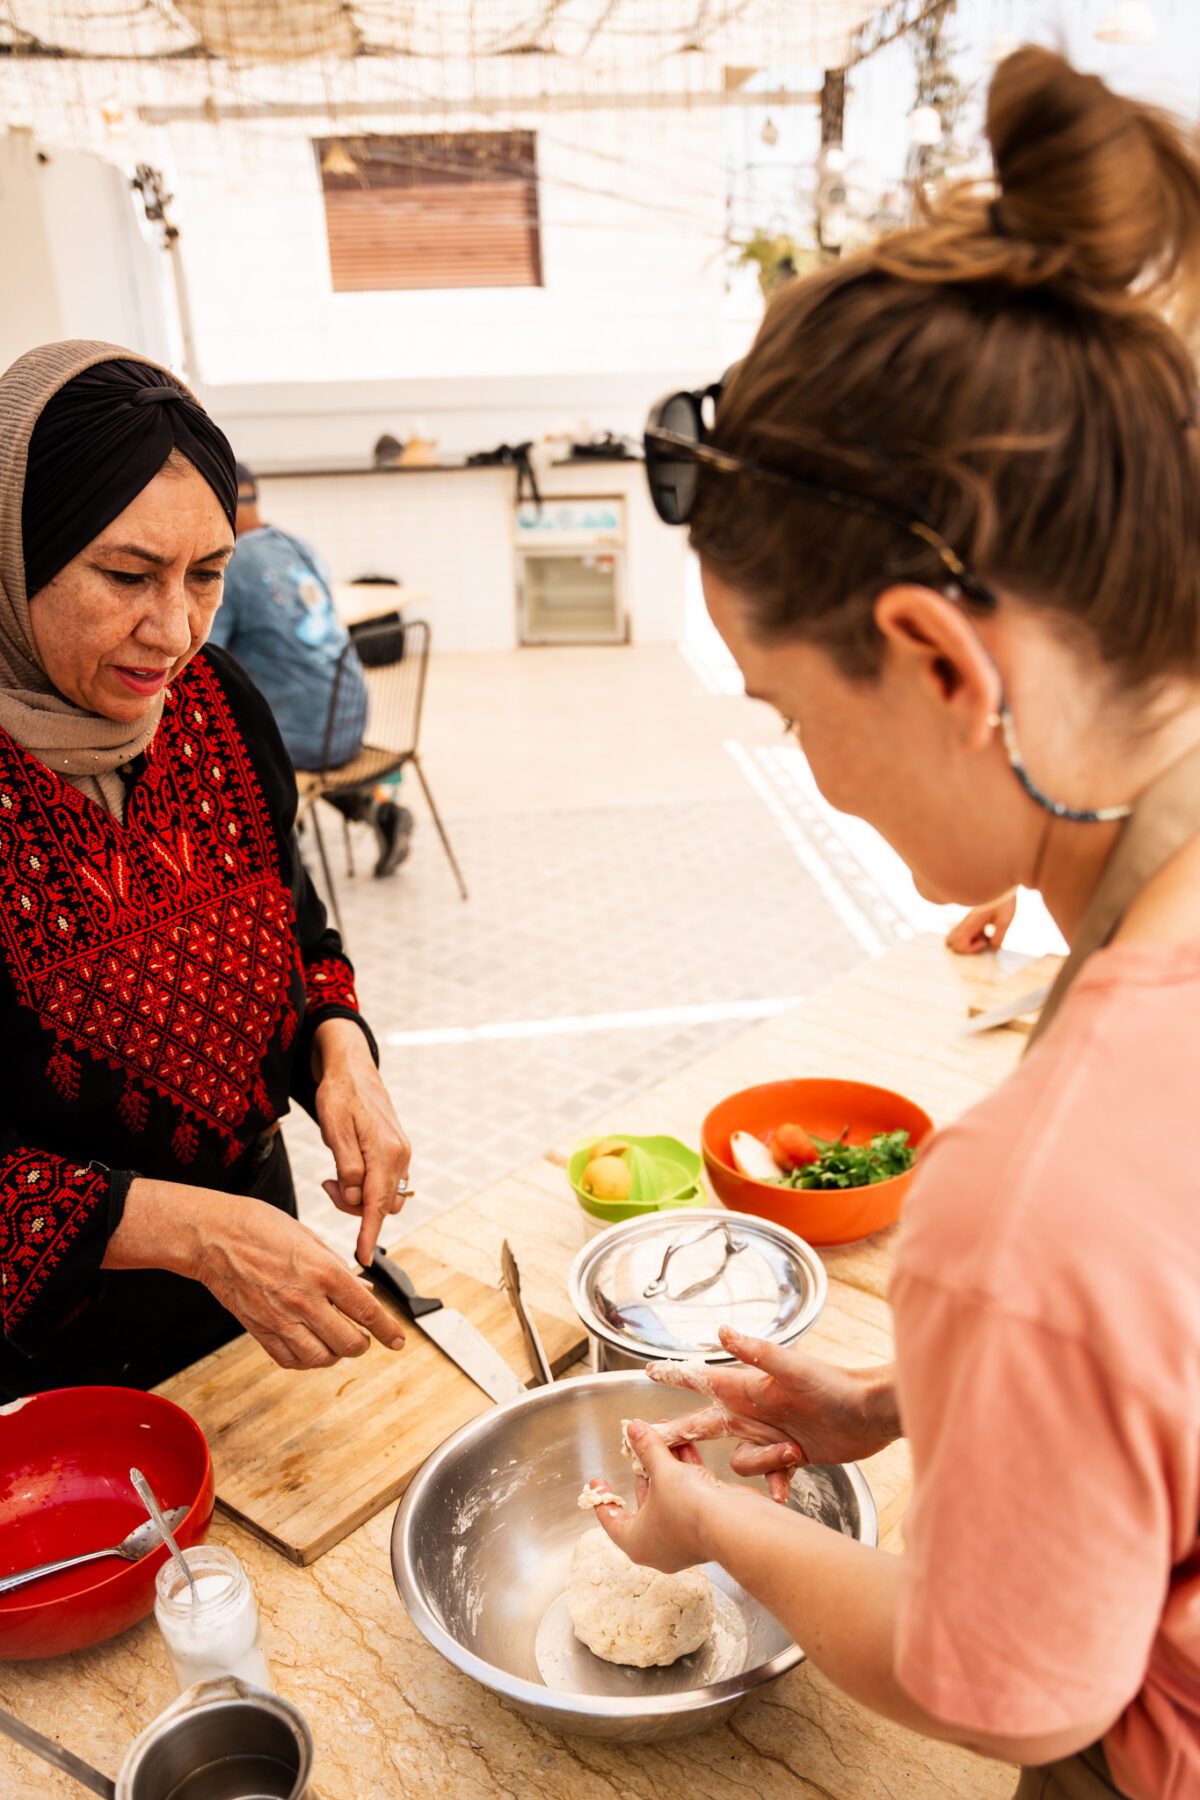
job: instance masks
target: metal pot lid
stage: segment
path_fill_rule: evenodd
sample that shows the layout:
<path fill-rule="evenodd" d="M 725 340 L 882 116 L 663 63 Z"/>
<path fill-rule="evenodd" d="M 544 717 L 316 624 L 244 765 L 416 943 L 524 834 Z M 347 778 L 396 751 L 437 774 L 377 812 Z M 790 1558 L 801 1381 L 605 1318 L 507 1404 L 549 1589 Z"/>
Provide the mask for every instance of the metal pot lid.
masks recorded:
<path fill-rule="evenodd" d="M 796 1235 L 759 1217 L 714 1208 L 654 1213 L 615 1225 L 594 1238 L 575 1259 L 568 1282 L 571 1301 L 589 1331 L 628 1353 L 649 1358 L 731 1360 L 720 1344 L 717 1327 L 727 1323 L 752 1336 L 783 1342 L 795 1340 L 815 1322 L 825 1303 L 827 1281 L 824 1266 L 815 1251 Z"/>

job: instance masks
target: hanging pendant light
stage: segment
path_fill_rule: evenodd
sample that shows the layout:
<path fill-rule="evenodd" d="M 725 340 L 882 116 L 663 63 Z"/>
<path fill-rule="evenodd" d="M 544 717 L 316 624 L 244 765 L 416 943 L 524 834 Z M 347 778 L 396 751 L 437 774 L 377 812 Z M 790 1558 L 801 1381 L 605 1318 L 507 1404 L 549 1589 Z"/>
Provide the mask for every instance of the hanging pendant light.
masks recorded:
<path fill-rule="evenodd" d="M 917 147 L 931 147 L 941 142 L 943 135 L 943 122 L 937 110 L 931 105 L 924 104 L 916 106 L 908 117 L 908 131 L 910 142 Z"/>
<path fill-rule="evenodd" d="M 324 173 L 337 176 L 355 176 L 359 174 L 359 167 L 340 139 L 335 139 L 328 147 L 321 161 L 321 168 Z"/>
<path fill-rule="evenodd" d="M 777 144 L 779 137 L 779 130 L 769 116 L 763 125 L 761 132 L 761 140 L 767 147 L 772 148 Z"/>
<path fill-rule="evenodd" d="M 1158 27 L 1150 7 L 1145 0 L 1116 0 L 1095 29 L 1095 37 L 1102 42 L 1124 45 L 1138 45 L 1152 42 L 1158 35 Z"/>

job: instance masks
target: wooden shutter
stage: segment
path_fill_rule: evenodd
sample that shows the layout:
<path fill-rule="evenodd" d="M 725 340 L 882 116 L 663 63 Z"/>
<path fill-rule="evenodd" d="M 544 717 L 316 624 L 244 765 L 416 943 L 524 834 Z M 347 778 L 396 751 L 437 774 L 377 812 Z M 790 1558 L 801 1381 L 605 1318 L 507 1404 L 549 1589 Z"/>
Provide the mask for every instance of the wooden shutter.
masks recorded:
<path fill-rule="evenodd" d="M 315 147 L 323 188 L 333 291 L 479 287 L 539 286 L 542 282 L 537 194 L 536 139 L 532 132 L 381 136 L 316 140 Z"/>

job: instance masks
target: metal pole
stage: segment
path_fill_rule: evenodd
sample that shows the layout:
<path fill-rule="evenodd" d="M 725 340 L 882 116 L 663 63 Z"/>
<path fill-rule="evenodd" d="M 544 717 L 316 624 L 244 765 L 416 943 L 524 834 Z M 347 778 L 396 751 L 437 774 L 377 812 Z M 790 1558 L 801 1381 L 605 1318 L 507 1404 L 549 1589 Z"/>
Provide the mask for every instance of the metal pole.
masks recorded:
<path fill-rule="evenodd" d="M 166 231 L 166 247 L 170 256 L 182 342 L 184 365 L 183 373 L 193 388 L 200 383 L 201 377 L 188 284 L 180 244 L 180 234 L 177 227 L 167 226 Z"/>
<path fill-rule="evenodd" d="M 148 222 L 162 226 L 163 246 L 170 256 L 183 353 L 185 378 L 195 386 L 201 378 L 188 286 L 180 246 L 179 228 L 168 218 L 167 209 L 174 197 L 166 190 L 161 172 L 147 164 L 138 164 L 131 184 L 141 197 Z"/>

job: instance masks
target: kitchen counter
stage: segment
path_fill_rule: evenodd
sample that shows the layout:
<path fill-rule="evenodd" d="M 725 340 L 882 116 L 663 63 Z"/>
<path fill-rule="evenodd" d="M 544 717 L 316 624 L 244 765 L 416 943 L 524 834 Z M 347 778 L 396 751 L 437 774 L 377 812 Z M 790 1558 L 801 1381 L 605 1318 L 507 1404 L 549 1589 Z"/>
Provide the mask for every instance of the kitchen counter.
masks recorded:
<path fill-rule="evenodd" d="M 559 1737 L 512 1710 L 445 1663 L 411 1626 L 395 1594 L 388 1559 L 390 1508 L 307 1568 L 294 1566 L 217 1514 L 210 1540 L 230 1545 L 247 1566 L 264 1615 L 264 1638 L 279 1690 L 303 1709 L 316 1738 L 315 1786 L 322 1800 L 477 1800 L 502 1794 L 529 1800 L 784 1800 L 1008 1800 L 1014 1771 L 906 1732 L 866 1713 L 804 1664 L 746 1703 L 727 1724 L 694 1738 L 631 1747 Z M 1024 1040 L 1011 1030 L 961 1037 L 969 997 L 987 1000 L 1013 959 L 954 960 L 931 938 L 899 947 L 796 1009 L 755 1027 L 594 1126 L 597 1131 L 672 1132 L 696 1142 L 703 1113 L 718 1097 L 754 1082 L 810 1073 L 851 1076 L 901 1088 L 943 1124 L 994 1086 L 1015 1064 Z M 113 1774 L 132 1736 L 175 1696 L 167 1656 L 152 1619 L 105 1646 L 51 1662 L 0 1665 L 0 1704 Z M 501 1239 L 513 1242 L 527 1297 L 549 1311 L 565 1312 L 565 1273 L 582 1239 L 581 1218 L 557 1161 L 566 1147 L 498 1183 L 406 1240 L 489 1283 L 497 1280 Z M 804 1347 L 845 1362 L 885 1360 L 891 1352 L 885 1290 L 895 1231 L 824 1254 L 830 1278 L 829 1304 Z M 901 1443 L 863 1465 L 879 1507 L 881 1543 L 896 1549 L 909 1485 L 908 1454 Z M 6 1742 L 0 1756 L 1 1800 L 68 1800 L 83 1790 Z"/>
<path fill-rule="evenodd" d="M 256 477 L 261 480 L 316 478 L 329 476 L 404 475 L 443 473 L 479 473 L 500 468 L 515 473 L 515 464 L 496 461 L 473 462 L 465 455 L 437 457 L 427 462 L 404 462 L 377 463 L 359 458 L 327 459 L 311 462 L 300 461 L 255 469 Z M 562 458 L 549 463 L 534 463 L 538 477 L 553 470 L 584 468 L 614 464 L 641 466 L 641 457 L 606 453 Z"/>
<path fill-rule="evenodd" d="M 437 651 L 512 650 L 521 637 L 519 597 L 530 534 L 517 530 L 517 472 L 506 464 L 468 465 L 453 458 L 428 466 L 374 468 L 368 462 L 324 457 L 318 462 L 263 466 L 259 474 L 263 517 L 319 547 L 337 584 L 351 583 L 368 573 L 388 576 L 431 596 Z M 603 502 L 620 517 L 620 591 L 631 643 L 676 643 L 682 638 L 691 565 L 686 533 L 665 529 L 654 512 L 641 462 L 574 460 L 539 468 L 538 481 L 551 525 L 561 506 L 580 501 Z M 589 546 L 563 539 L 565 554 L 586 554 Z M 539 539 L 540 549 L 558 554 L 556 543 Z"/>

